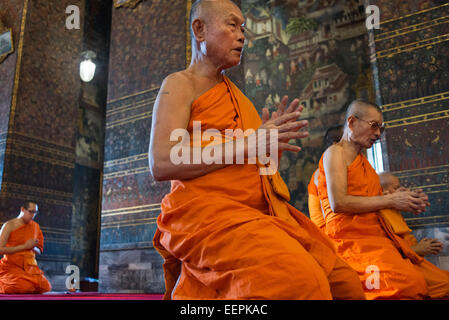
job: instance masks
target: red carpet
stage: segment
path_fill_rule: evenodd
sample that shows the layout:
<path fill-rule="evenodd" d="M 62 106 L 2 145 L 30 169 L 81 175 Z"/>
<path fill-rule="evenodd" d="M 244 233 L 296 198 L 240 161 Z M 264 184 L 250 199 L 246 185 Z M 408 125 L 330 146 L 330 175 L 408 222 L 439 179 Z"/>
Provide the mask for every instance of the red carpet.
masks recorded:
<path fill-rule="evenodd" d="M 139 293 L 135 294 L 113 293 L 84 292 L 83 292 L 78 293 L 68 293 L 34 294 L 0 294 L 0 300 L 162 300 L 163 294 L 141 294 Z"/>

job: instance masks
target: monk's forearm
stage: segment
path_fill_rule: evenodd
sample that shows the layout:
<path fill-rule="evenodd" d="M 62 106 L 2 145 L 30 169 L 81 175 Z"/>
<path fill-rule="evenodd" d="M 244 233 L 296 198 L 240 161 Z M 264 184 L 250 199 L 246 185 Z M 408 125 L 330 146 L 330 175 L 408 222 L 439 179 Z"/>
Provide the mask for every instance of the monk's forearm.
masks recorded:
<path fill-rule="evenodd" d="M 413 251 L 419 255 L 423 256 L 425 255 L 422 251 L 419 245 L 415 245 L 410 247 Z"/>
<path fill-rule="evenodd" d="M 207 147 L 201 147 L 183 146 L 182 148 L 170 149 L 170 154 L 162 155 L 162 153 L 152 152 L 150 155 L 150 169 L 153 176 L 157 181 L 175 180 L 184 180 L 193 179 L 234 164 L 243 164 L 248 163 L 248 157 L 251 156 L 251 152 L 248 152 L 248 143 L 246 138 L 244 139 L 237 139 Z M 155 155 L 152 158 L 151 154 Z"/>
<path fill-rule="evenodd" d="M 0 254 L 12 254 L 21 251 L 25 250 L 24 246 L 20 245 L 19 246 L 9 247 L 0 247 Z"/>
<path fill-rule="evenodd" d="M 331 201 L 331 195 L 329 198 L 332 210 L 336 213 L 356 214 L 361 213 L 374 212 L 383 209 L 393 208 L 389 197 L 385 195 L 369 197 L 362 196 L 344 195 L 346 196 L 341 196 L 333 201 Z"/>
<path fill-rule="evenodd" d="M 156 181 L 179 180 L 187 180 L 196 178 L 225 167 L 228 165 L 222 164 L 207 164 L 201 163 L 199 164 L 186 164 L 168 165 L 164 165 L 164 166 L 152 171 L 152 175 Z"/>

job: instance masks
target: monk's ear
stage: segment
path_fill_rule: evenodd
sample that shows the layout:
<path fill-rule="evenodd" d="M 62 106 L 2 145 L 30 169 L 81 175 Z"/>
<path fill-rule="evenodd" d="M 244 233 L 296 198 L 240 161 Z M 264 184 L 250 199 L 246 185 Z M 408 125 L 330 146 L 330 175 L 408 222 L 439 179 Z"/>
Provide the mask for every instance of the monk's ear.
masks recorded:
<path fill-rule="evenodd" d="M 199 17 L 192 22 L 192 26 L 193 34 L 194 38 L 199 42 L 201 42 L 205 40 L 205 29 L 206 27 L 204 21 L 202 21 Z"/>
<path fill-rule="evenodd" d="M 352 130 L 353 128 L 354 123 L 356 119 L 353 115 L 352 115 L 348 117 L 347 122 L 347 127 Z"/>

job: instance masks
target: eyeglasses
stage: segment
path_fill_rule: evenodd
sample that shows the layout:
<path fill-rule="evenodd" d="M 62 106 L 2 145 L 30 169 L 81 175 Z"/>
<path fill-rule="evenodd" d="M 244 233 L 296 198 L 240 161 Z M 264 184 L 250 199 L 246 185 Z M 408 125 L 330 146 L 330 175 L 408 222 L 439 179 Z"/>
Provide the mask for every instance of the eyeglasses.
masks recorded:
<path fill-rule="evenodd" d="M 33 212 L 33 210 L 25 209 L 26 210 L 30 213 L 33 214 L 37 214 L 38 212 L 38 210 L 34 210 Z"/>
<path fill-rule="evenodd" d="M 382 134 L 384 132 L 385 128 L 385 123 L 379 124 L 378 122 L 374 121 L 369 121 L 362 119 L 355 115 L 354 116 L 354 117 L 369 124 L 371 127 L 371 129 L 375 130 L 379 129 L 380 133 Z"/>

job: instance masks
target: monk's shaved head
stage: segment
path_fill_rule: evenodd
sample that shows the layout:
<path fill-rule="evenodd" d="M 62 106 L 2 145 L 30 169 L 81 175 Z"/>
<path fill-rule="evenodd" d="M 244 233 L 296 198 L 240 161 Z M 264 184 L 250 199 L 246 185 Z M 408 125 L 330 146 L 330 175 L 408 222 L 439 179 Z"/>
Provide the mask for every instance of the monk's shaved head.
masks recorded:
<path fill-rule="evenodd" d="M 212 20 L 219 11 L 220 6 L 218 5 L 225 3 L 229 3 L 234 5 L 238 7 L 236 4 L 229 0 L 198 0 L 192 5 L 189 18 L 190 24 L 191 39 L 194 40 L 194 33 L 192 29 L 192 24 L 194 20 L 199 18 L 207 22 Z"/>
<path fill-rule="evenodd" d="M 393 192 L 398 188 L 400 187 L 400 183 L 398 177 L 393 174 L 389 172 L 384 172 L 379 174 L 379 177 L 382 188 L 384 191 L 388 191 Z"/>
<path fill-rule="evenodd" d="M 348 107 L 346 113 L 345 119 L 345 123 L 347 124 L 348 118 L 351 116 L 355 116 L 360 118 L 364 117 L 367 113 L 368 108 L 369 109 L 374 109 L 380 113 L 381 114 L 383 113 L 382 112 L 381 108 L 377 105 L 367 101 L 361 100 L 354 100 Z"/>

